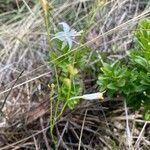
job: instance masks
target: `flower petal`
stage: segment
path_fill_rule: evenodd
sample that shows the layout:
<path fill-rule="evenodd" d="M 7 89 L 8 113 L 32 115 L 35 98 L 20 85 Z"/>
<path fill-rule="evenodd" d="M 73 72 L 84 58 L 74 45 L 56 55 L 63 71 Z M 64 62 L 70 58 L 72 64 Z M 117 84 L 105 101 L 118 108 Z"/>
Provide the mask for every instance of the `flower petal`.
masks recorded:
<path fill-rule="evenodd" d="M 70 98 L 70 100 L 76 99 L 80 99 L 81 97 L 81 99 L 90 100 L 100 99 L 103 100 L 104 99 L 103 95 L 105 91 L 104 92 L 100 92 L 96 93 L 87 94 L 80 96 L 78 96 Z"/>
<path fill-rule="evenodd" d="M 69 49 L 73 48 L 72 47 L 72 41 L 71 37 L 67 37 L 66 35 L 66 39 L 69 46 Z"/>
<path fill-rule="evenodd" d="M 103 96 L 103 92 L 101 93 L 102 92 L 98 92 L 99 93 L 86 94 L 81 97 L 84 99 L 89 100 L 100 99 L 104 99 Z"/>
<path fill-rule="evenodd" d="M 58 23 L 63 26 L 64 33 L 65 32 L 69 32 L 70 30 L 70 26 L 66 23 L 64 22 L 60 22 L 62 23 Z"/>
<path fill-rule="evenodd" d="M 63 32 L 59 32 L 57 33 L 56 33 L 52 39 L 53 40 L 54 39 L 58 39 L 62 41 L 66 40 L 65 39 L 65 33 Z"/>
<path fill-rule="evenodd" d="M 69 34 L 68 32 L 67 34 L 71 37 L 75 37 L 77 33 L 75 30 L 70 30 Z"/>

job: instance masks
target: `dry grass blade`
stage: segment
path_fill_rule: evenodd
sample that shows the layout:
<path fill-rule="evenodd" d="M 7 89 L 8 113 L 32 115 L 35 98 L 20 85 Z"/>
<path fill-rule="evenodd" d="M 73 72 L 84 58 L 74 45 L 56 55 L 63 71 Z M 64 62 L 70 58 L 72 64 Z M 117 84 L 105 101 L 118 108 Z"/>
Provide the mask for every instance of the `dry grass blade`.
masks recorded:
<path fill-rule="evenodd" d="M 9 91 L 6 97 L 5 98 L 3 103 L 0 109 L 0 113 L 2 111 L 7 99 L 10 94 L 10 93 L 19 79 L 22 74 L 23 74 L 24 70 L 22 71 L 21 72 L 17 78 L 12 86 Z"/>
<path fill-rule="evenodd" d="M 47 132 L 43 131 L 43 135 L 45 143 L 47 150 L 51 150 L 51 149 L 49 145 L 48 139 L 47 138 L 46 133 Z M 44 129 L 43 120 L 41 116 L 40 121 L 42 129 L 43 130 Z"/>
<path fill-rule="evenodd" d="M 135 150 L 139 149 L 139 145 L 143 137 L 142 138 L 143 134 L 143 133 L 148 123 L 149 122 L 145 122 L 145 123 L 140 133 L 136 142 L 134 146 Z"/>
<path fill-rule="evenodd" d="M 78 149 L 79 150 L 81 149 L 81 145 L 82 141 L 81 142 L 83 133 L 85 121 L 87 113 L 88 110 L 86 109 L 83 121 L 81 131 L 79 140 Z"/>
<path fill-rule="evenodd" d="M 36 1 L 23 0 L 21 1 L 17 0 L 15 1 L 9 0 L 7 5 L 5 0 L 2 0 L 0 4 L 0 92 L 0 103 L 2 103 L 3 115 L 0 119 L 0 150 L 17 149 L 52 149 L 53 145 L 48 132 L 49 126 L 49 91 L 47 87 L 48 83 L 52 83 L 54 74 L 53 70 L 51 70 L 51 61 L 47 60 L 50 49 L 47 40 L 43 16 L 40 4 Z M 51 12 L 50 23 L 50 31 L 53 35 L 58 29 L 58 22 L 65 22 L 78 31 L 83 30 L 87 20 L 90 25 L 84 36 L 84 43 L 80 43 L 78 49 L 85 47 L 91 49 L 88 60 L 85 60 L 85 64 L 94 65 L 100 60 L 91 60 L 95 50 L 100 57 L 103 52 L 107 54 L 109 59 L 119 59 L 124 58 L 128 49 L 132 48 L 133 40 L 133 35 L 136 25 L 139 20 L 150 16 L 150 5 L 149 1 L 131 0 L 115 0 L 103 1 L 79 0 L 75 1 L 69 0 L 53 0 L 48 3 Z M 88 102 L 82 102 L 73 110 L 66 110 L 54 128 L 54 135 L 57 140 L 57 149 L 86 149 L 90 150 L 103 149 L 121 149 L 125 150 L 130 148 L 150 150 L 149 122 L 144 121 L 140 112 L 134 113 L 124 105 L 122 104 L 122 100 L 114 99 L 114 101 L 107 100 L 102 103 L 98 101 Z M 93 85 L 96 79 L 96 75 L 88 79 L 87 74 L 85 79 L 89 84 L 84 90 L 84 94 L 90 92 L 94 92 L 98 90 L 96 85 Z M 67 53 L 56 58 L 56 60 L 60 59 L 73 53 L 77 49 L 76 47 Z M 18 84 L 14 85 L 16 78 L 21 72 L 24 69 L 24 74 L 18 79 Z M 75 46 L 78 44 L 78 38 L 74 40 Z M 92 8 L 94 3 L 95 10 L 91 13 Z M 133 143 L 127 143 L 127 140 L 131 142 Z M 10 96 L 6 97 L 7 93 Z M 128 134 L 126 137 L 126 130 Z M 132 127 L 131 131 L 128 130 Z"/>
<path fill-rule="evenodd" d="M 128 110 L 127 105 L 125 100 L 124 102 L 125 111 L 126 123 L 126 129 L 127 137 L 127 141 L 129 148 L 130 149 L 131 149 L 132 143 L 132 136 L 129 125 L 128 114 Z"/>
<path fill-rule="evenodd" d="M 56 144 L 56 149 L 60 149 L 59 148 L 61 144 L 66 150 L 68 150 L 68 148 L 64 141 L 63 142 L 63 138 L 64 134 L 68 127 L 68 123 L 67 121 L 62 132 L 60 136 L 59 132 L 57 127 L 57 134 L 59 135 L 59 139 L 57 145 Z"/>
<path fill-rule="evenodd" d="M 48 72 L 47 72 L 40 75 L 31 79 L 17 85 L 12 87 L 13 88 L 10 88 L 1 92 L 0 95 L 10 91 L 13 89 L 17 88 L 31 82 L 38 79 L 42 77 L 50 74 L 51 72 L 52 71 Z"/>
<path fill-rule="evenodd" d="M 40 134 L 44 131 L 48 130 L 50 127 L 47 127 L 43 129 L 44 130 L 38 131 L 38 132 L 23 139 L 19 140 L 16 142 L 8 145 L 1 148 L 1 150 L 7 150 L 11 148 L 16 146 L 18 144 L 25 142 L 31 138 L 33 138 L 33 137 L 38 135 L 39 134 Z"/>

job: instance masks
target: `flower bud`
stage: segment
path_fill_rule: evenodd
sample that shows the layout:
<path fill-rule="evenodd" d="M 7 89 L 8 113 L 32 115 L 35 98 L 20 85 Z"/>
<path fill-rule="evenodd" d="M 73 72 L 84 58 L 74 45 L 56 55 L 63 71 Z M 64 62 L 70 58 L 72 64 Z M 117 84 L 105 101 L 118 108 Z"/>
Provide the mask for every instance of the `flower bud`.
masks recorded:
<path fill-rule="evenodd" d="M 72 64 L 69 64 L 67 69 L 69 74 L 73 76 L 77 74 L 78 72 L 79 71 L 75 68 L 74 67 Z"/>
<path fill-rule="evenodd" d="M 81 99 L 79 98 L 83 99 L 88 100 L 93 100 L 98 99 L 103 100 L 104 99 L 103 94 L 105 91 L 103 92 L 99 92 L 90 94 L 86 94 L 81 96 L 78 96 L 70 98 L 71 99 Z"/>
<path fill-rule="evenodd" d="M 98 93 L 86 94 L 82 96 L 82 99 L 90 100 L 99 99 L 103 100 L 104 98 L 103 97 L 103 93 L 99 92 Z"/>
<path fill-rule="evenodd" d="M 55 84 L 52 83 L 51 86 L 52 90 L 53 89 L 55 88 Z"/>
<path fill-rule="evenodd" d="M 63 81 L 66 86 L 70 88 L 71 86 L 71 80 L 69 78 L 65 78 Z"/>

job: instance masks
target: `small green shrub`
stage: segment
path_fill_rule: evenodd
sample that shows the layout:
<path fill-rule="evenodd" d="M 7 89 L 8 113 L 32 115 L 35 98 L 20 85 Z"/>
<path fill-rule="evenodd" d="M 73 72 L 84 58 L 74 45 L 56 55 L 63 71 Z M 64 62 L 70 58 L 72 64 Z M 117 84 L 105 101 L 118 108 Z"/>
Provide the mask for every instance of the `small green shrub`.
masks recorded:
<path fill-rule="evenodd" d="M 128 64 L 126 64 L 120 61 L 113 62 L 107 63 L 103 63 L 103 67 L 101 68 L 101 72 L 98 79 L 98 84 L 99 84 L 102 91 L 107 89 L 110 96 L 112 96 L 116 93 L 120 94 L 124 97 L 127 102 L 127 104 L 135 109 L 140 109 L 142 106 L 144 109 L 144 116 L 145 120 L 150 120 L 150 19 L 145 19 L 147 20 L 140 21 L 138 25 L 137 29 L 135 33 L 135 44 L 134 49 L 131 50 L 128 54 Z"/>

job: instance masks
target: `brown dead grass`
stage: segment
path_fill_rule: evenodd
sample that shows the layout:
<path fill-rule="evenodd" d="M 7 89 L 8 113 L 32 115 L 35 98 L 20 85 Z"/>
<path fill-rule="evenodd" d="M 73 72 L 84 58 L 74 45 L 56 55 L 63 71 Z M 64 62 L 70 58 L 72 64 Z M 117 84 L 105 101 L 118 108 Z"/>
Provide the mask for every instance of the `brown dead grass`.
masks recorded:
<path fill-rule="evenodd" d="M 48 107 L 47 98 L 50 96 L 46 85 L 52 80 L 53 72 L 51 71 L 47 56 L 48 56 L 48 49 L 46 35 L 42 13 L 39 4 L 30 7 L 20 6 L 20 12 L 11 11 L 0 14 L 0 104 L 2 104 L 16 79 L 22 70 L 24 70 L 23 74 L 17 82 L 6 101 L 0 117 L 0 150 L 9 149 L 17 150 L 18 149 L 52 149 L 53 145 L 49 136 L 49 117 L 48 108 L 42 105 L 45 100 Z M 87 102 L 81 102 L 73 111 L 67 110 L 55 126 L 54 134 L 57 138 L 58 142 L 55 149 L 87 149 L 91 150 L 110 149 L 150 149 L 150 130 L 149 123 L 142 120 L 142 117 L 139 112 L 134 113 L 129 109 L 127 117 L 124 110 L 128 110 L 120 100 L 109 101 L 106 99 L 103 103 L 96 101 L 91 103 Z M 84 45 L 88 45 L 93 50 L 97 51 L 98 55 L 102 52 L 108 52 L 110 59 L 116 59 L 124 56 L 126 51 L 132 46 L 132 35 L 138 20 L 150 16 L 149 4 L 137 0 L 111 0 L 106 2 L 104 6 L 98 9 L 95 13 L 94 21 L 87 34 Z M 56 4 L 56 1 L 51 1 L 50 5 L 54 20 L 51 20 L 51 26 L 52 32 L 56 27 L 58 22 L 65 21 L 72 25 L 74 28 L 81 29 L 90 9 L 91 9 L 92 1 L 75 1 L 67 0 Z M 29 125 L 26 114 L 30 115 L 31 120 Z M 40 111 L 42 115 L 36 116 L 36 112 Z M 131 145 L 126 141 L 131 139 Z M 32 116 L 32 114 L 37 117 L 36 120 Z M 126 131 L 129 126 L 130 131 L 126 132 Z M 127 126 L 127 120 L 130 124 Z M 93 89 L 93 87 L 89 87 L 89 89 Z M 132 136 L 128 137 L 130 133 Z"/>

